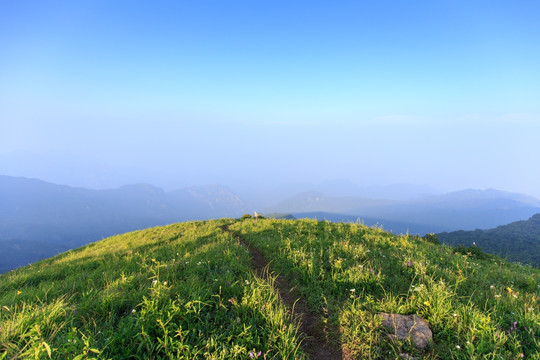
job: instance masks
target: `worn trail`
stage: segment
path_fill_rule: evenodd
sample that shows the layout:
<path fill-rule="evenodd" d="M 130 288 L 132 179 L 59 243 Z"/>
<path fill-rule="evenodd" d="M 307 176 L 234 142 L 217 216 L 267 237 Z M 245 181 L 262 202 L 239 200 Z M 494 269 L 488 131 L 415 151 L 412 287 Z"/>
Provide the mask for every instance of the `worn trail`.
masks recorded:
<path fill-rule="evenodd" d="M 274 285 L 282 300 L 288 307 L 295 318 L 299 319 L 299 327 L 303 340 L 302 345 L 303 351 L 309 355 L 310 359 L 317 360 L 339 360 L 349 358 L 343 355 L 342 350 L 337 346 L 326 341 L 324 334 L 324 327 L 319 320 L 319 317 L 309 312 L 305 301 L 280 273 L 275 279 Z M 260 251 L 247 243 L 240 235 L 233 231 L 227 226 L 222 226 L 223 230 L 232 234 L 239 242 L 243 246 L 249 250 L 252 260 L 252 265 L 256 272 L 257 276 L 264 278 L 268 276 L 269 268 L 269 263 Z"/>

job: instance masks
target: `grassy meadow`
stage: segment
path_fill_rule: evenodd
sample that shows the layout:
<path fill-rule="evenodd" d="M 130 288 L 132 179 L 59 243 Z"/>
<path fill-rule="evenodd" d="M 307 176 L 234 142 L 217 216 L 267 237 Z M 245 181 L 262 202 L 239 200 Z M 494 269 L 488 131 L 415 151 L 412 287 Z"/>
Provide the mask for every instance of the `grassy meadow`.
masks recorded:
<path fill-rule="evenodd" d="M 272 260 L 272 269 L 285 275 L 296 284 L 300 292 L 307 300 L 313 312 L 318 313 L 333 331 L 328 332 L 331 341 L 340 341 L 345 353 L 354 358 L 365 359 L 393 359 L 404 353 L 420 358 L 433 359 L 540 359 L 540 317 L 538 305 L 540 290 L 540 271 L 531 267 L 507 263 L 498 258 L 470 249 L 458 253 L 455 248 L 436 244 L 426 239 L 408 235 L 396 236 L 380 229 L 354 224 L 334 223 L 304 220 L 298 221 L 266 221 L 239 222 L 231 226 Z M 391 343 L 380 325 L 381 319 L 375 315 L 381 312 L 407 314 L 416 313 L 429 322 L 434 335 L 434 342 L 428 352 L 416 350 L 408 341 Z"/>
<path fill-rule="evenodd" d="M 540 359 L 540 270 L 527 266 L 508 263 L 470 248 L 458 249 L 436 244 L 434 239 L 395 235 L 359 224 L 332 223 L 307 220 L 272 220 L 247 218 L 173 224 L 115 236 L 5 274 L 0 276 L 0 359 L 309 359 L 302 347 L 302 336 L 295 318 L 280 298 L 271 277 L 260 278 L 253 270 L 248 249 L 238 243 L 235 233 L 264 254 L 272 271 L 282 274 L 304 299 L 311 313 L 319 319 L 321 340 L 340 345 L 344 359 L 396 359 L 405 353 L 420 359 Z M 425 350 L 418 350 L 408 341 L 390 341 L 377 315 L 381 312 L 417 314 L 430 322 L 435 341 Z"/>

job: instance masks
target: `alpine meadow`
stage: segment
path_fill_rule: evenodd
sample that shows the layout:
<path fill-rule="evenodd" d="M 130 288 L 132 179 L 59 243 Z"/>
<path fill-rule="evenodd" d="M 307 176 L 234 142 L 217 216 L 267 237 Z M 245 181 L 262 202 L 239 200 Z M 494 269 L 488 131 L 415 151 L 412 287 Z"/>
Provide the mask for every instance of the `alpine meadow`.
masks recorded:
<path fill-rule="evenodd" d="M 311 220 L 273 220 L 245 216 L 241 218 L 181 223 L 114 236 L 7 273 L 0 277 L 0 341 L 1 359 L 121 359 L 318 359 L 322 358 L 361 359 L 421 358 L 426 359 L 540 359 L 540 316 L 538 308 L 540 293 L 540 271 L 529 266 L 508 263 L 497 257 L 476 251 L 458 251 L 452 247 L 439 244 L 435 236 L 397 236 L 379 229 L 360 225 Z M 429 323 L 433 336 L 426 347 L 418 348 L 409 337 L 402 339 L 392 336 L 392 330 L 381 325 L 381 313 L 417 314 Z M 293 294 L 294 302 L 288 301 L 282 293 Z M 299 320 L 312 324 L 305 330 Z M 337 349 L 337 355 L 320 355 Z"/>
<path fill-rule="evenodd" d="M 0 0 L 0 360 L 540 360 L 540 0 L 374 0 L 216 0 L 46 0 Z"/>

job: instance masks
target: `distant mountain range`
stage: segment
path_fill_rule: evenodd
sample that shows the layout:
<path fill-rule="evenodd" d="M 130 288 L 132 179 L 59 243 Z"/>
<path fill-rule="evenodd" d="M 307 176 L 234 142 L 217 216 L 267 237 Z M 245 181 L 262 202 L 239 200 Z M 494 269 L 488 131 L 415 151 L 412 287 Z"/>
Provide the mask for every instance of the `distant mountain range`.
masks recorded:
<path fill-rule="evenodd" d="M 243 186 L 237 190 L 243 199 L 248 199 L 261 208 L 270 209 L 275 207 L 278 202 L 285 201 L 285 199 L 295 198 L 303 194 L 323 194 L 327 197 L 337 198 L 350 197 L 355 198 L 396 200 L 401 201 L 418 199 L 426 196 L 443 194 L 443 192 L 426 185 L 422 185 L 406 184 L 402 183 L 398 184 L 371 186 L 359 186 L 347 180 L 333 180 L 314 184 L 308 183 L 287 183 L 274 186 L 263 186 L 263 188 L 256 186 Z"/>
<path fill-rule="evenodd" d="M 511 261 L 527 263 L 540 267 L 540 212 L 527 220 L 518 221 L 487 230 L 462 231 L 446 232 L 438 234 L 440 240 L 444 243 L 457 246 L 459 245 L 468 246 L 476 245 L 485 251 L 499 255 L 506 258 Z"/>
<path fill-rule="evenodd" d="M 333 221 L 337 219 L 361 219 L 367 224 L 377 223 L 387 229 L 399 233 L 418 233 L 451 231 L 460 229 L 465 230 L 471 230 L 479 228 L 487 229 L 514 221 L 525 219 L 540 211 L 540 200 L 530 196 L 491 189 L 486 190 L 466 190 L 439 195 L 431 195 L 408 200 L 393 200 L 356 197 L 332 197 L 319 192 L 305 192 L 285 200 L 267 209 L 267 213 L 289 213 L 298 218 L 302 216 L 327 219 Z"/>
<path fill-rule="evenodd" d="M 40 180 L 6 176 L 0 176 L 0 247 L 0 272 L 73 248 L 116 234 L 139 229 L 181 221 L 226 217 L 237 217 L 251 210 L 239 197 L 226 188 L 218 185 L 195 187 L 166 192 L 159 188 L 146 184 L 129 185 L 113 190 L 91 190 L 48 183 Z"/>
<path fill-rule="evenodd" d="M 244 192 L 244 199 L 226 187 L 218 185 L 189 187 L 166 192 L 160 188 L 146 184 L 127 185 L 116 189 L 102 190 L 92 190 L 49 183 L 41 180 L 7 176 L 0 176 L 0 270 L 1 272 L 119 233 L 182 221 L 229 217 L 239 217 L 254 210 L 265 213 L 289 214 L 297 218 L 312 218 L 340 221 L 360 222 L 370 226 L 376 225 L 393 232 L 419 234 L 460 230 L 486 229 L 528 218 L 536 213 L 540 213 L 540 201 L 530 196 L 494 190 L 467 190 L 445 194 L 438 194 L 427 187 L 401 184 L 388 187 L 363 188 L 342 181 L 319 184 L 316 189 L 326 188 L 331 194 L 343 194 L 349 191 L 356 196 L 331 196 L 319 191 L 302 191 L 285 199 L 279 197 L 280 191 L 265 193 L 262 189 L 260 197 L 248 196 L 249 191 Z M 275 205 L 265 206 L 271 197 Z M 257 200 L 266 197 L 265 201 Z"/>

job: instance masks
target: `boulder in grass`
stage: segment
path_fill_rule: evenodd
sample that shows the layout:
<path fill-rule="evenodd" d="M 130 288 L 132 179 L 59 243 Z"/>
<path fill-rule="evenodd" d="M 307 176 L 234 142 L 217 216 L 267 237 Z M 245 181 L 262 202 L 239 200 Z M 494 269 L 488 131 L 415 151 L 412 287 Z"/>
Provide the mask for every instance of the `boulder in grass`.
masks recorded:
<path fill-rule="evenodd" d="M 428 344 L 432 341 L 432 332 L 429 327 L 429 325 L 426 321 L 415 314 L 409 315 L 390 314 L 386 313 L 381 313 L 379 314 L 382 318 L 382 325 L 392 331 L 392 333 L 388 335 L 393 338 L 396 337 L 402 340 L 410 338 L 416 347 L 422 349 L 426 348 Z"/>

